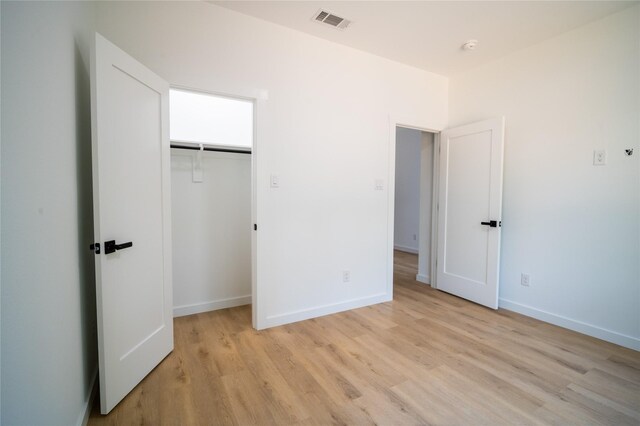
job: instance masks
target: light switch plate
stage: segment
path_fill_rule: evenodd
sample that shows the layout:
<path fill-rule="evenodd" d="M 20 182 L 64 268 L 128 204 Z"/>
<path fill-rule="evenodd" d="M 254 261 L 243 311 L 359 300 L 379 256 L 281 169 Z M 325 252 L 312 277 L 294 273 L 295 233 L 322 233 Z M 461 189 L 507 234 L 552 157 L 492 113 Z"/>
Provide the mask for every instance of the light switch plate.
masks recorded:
<path fill-rule="evenodd" d="M 279 188 L 280 184 L 279 183 L 279 175 L 271 175 L 270 178 L 270 187 L 273 188 Z"/>

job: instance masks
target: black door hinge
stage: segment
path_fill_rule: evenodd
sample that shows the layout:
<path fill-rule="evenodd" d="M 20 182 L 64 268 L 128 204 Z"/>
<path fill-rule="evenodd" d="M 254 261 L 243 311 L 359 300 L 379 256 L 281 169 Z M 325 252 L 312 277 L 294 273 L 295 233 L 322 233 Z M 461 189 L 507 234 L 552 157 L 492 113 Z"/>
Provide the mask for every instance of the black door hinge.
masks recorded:
<path fill-rule="evenodd" d="M 90 245 L 90 249 L 92 252 L 93 250 L 95 254 L 99 254 L 101 253 L 100 248 L 100 243 L 94 243 Z"/>
<path fill-rule="evenodd" d="M 254 227 L 254 231 L 257 231 L 257 224 L 254 224 L 253 227 Z"/>

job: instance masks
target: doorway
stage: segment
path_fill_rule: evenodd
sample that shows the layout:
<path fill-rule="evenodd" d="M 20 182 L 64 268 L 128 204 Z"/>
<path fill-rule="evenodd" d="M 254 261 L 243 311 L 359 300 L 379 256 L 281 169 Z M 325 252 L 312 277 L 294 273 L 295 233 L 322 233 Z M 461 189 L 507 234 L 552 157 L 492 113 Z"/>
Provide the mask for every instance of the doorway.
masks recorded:
<path fill-rule="evenodd" d="M 449 128 L 437 133 L 392 121 L 390 140 L 391 156 L 390 173 L 391 189 L 389 199 L 390 218 L 394 218 L 397 213 L 401 221 L 404 214 L 396 212 L 397 197 L 395 183 L 396 177 L 402 185 L 402 174 L 412 166 L 400 163 L 406 157 L 415 164 L 416 151 L 408 154 L 403 153 L 402 134 L 408 132 L 433 133 L 433 147 L 425 149 L 430 144 L 421 144 L 421 181 L 420 200 L 429 200 L 424 194 L 427 188 L 431 189 L 431 208 L 421 201 L 418 215 L 423 224 L 417 236 L 418 244 L 419 269 L 415 280 L 422 282 L 427 281 L 433 287 L 493 309 L 498 309 L 500 252 L 503 154 L 505 117 L 497 117 L 491 119 Z M 389 246 L 389 266 L 394 264 L 394 247 L 402 249 L 402 240 L 396 240 L 394 228 L 398 227 L 400 236 L 405 223 L 396 224 L 391 219 L 388 224 Z M 388 274 L 389 295 L 393 293 L 393 271 L 390 266 Z M 423 165 L 433 165 L 431 172 L 423 173 Z M 429 151 L 432 155 L 432 161 L 422 161 Z M 432 177 L 431 185 L 424 182 L 425 174 Z M 418 133 L 409 133 L 409 139 L 418 137 Z M 431 211 L 431 218 L 424 210 Z M 412 191 L 415 202 L 415 186 Z M 430 228 L 430 235 L 424 231 Z"/>
<path fill-rule="evenodd" d="M 411 127 L 395 126 L 395 171 L 393 204 L 394 208 L 393 235 L 393 247 L 394 253 L 400 253 L 407 262 L 412 260 L 417 263 L 418 271 L 413 279 L 424 284 L 433 285 L 432 273 L 433 243 L 433 190 L 434 184 L 435 158 L 434 154 L 436 133 Z"/>
<path fill-rule="evenodd" d="M 173 87 L 170 91 L 170 108 L 172 231 L 174 317 L 251 304 L 252 300 L 252 271 L 253 267 L 252 238 L 253 227 L 252 210 L 252 197 L 255 107 L 253 100 L 219 95 L 202 91 Z"/>

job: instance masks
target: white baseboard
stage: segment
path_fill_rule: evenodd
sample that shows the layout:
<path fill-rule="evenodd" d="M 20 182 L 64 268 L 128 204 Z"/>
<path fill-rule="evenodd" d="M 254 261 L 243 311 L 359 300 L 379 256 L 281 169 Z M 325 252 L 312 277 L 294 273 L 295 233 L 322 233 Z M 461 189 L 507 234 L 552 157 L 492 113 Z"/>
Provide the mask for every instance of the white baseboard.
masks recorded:
<path fill-rule="evenodd" d="M 545 311 L 505 299 L 500 298 L 499 301 L 499 307 L 525 315 L 549 323 L 613 343 L 635 350 L 640 350 L 640 339 L 609 330 L 579 321 Z"/>
<path fill-rule="evenodd" d="M 263 329 L 291 323 L 349 310 L 380 303 L 387 302 L 392 300 L 392 295 L 385 293 L 381 293 L 375 295 L 346 301 L 287 313 L 269 316 L 265 319 L 264 324 L 260 323 L 258 326 L 259 329 Z"/>
<path fill-rule="evenodd" d="M 88 397 L 83 406 L 83 408 L 79 414 L 77 420 L 75 424 L 78 426 L 86 426 L 88 422 L 92 408 L 95 397 L 97 394 L 97 384 L 98 370 L 96 366 L 96 369 L 91 380 L 90 391 Z"/>
<path fill-rule="evenodd" d="M 419 250 L 416 248 L 400 245 L 394 245 L 394 250 L 415 254 L 419 254 Z"/>
<path fill-rule="evenodd" d="M 178 317 L 227 308 L 235 307 L 244 305 L 251 304 L 251 295 L 245 295 L 247 296 L 242 296 L 194 304 L 177 306 L 173 308 L 173 313 L 174 317 Z"/>
<path fill-rule="evenodd" d="M 419 282 L 426 284 L 431 285 L 431 279 L 429 275 L 419 274 L 416 275 L 416 280 Z"/>

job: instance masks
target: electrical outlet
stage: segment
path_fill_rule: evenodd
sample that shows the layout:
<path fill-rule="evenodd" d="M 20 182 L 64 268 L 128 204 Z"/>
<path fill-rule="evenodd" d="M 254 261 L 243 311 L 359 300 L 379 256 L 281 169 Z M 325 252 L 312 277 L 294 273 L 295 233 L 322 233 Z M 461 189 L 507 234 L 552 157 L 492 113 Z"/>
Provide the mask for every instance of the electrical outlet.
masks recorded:
<path fill-rule="evenodd" d="M 350 282 L 351 278 L 351 275 L 349 270 L 344 270 L 342 274 L 342 279 L 344 283 Z"/>
<path fill-rule="evenodd" d="M 413 234 L 413 240 L 416 241 L 417 239 L 417 234 Z"/>
<path fill-rule="evenodd" d="M 593 166 L 594 165 L 606 165 L 606 151 L 604 150 L 594 150 Z"/>
<path fill-rule="evenodd" d="M 530 275 L 525 273 L 522 273 L 521 276 L 521 285 L 524 286 L 529 287 L 530 285 Z"/>

